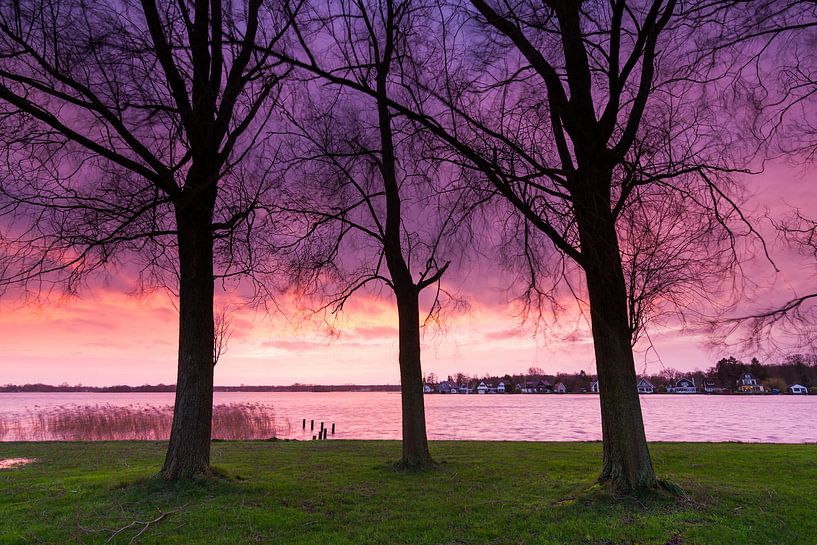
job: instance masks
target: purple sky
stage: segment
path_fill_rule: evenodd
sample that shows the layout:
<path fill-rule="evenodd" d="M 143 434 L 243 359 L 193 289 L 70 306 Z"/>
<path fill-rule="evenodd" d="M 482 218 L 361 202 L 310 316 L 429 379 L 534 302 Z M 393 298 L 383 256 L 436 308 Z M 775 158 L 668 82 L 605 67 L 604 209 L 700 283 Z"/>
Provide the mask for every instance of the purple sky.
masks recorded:
<path fill-rule="evenodd" d="M 175 382 L 177 314 L 170 295 L 133 296 L 127 269 L 72 298 L 28 304 L 9 298 L 0 299 L 0 356 L 3 383 L 47 382 L 96 385 Z M 335 324 L 338 334 L 334 336 L 321 320 L 305 321 L 296 309 L 277 316 L 246 308 L 232 311 L 234 331 L 227 352 L 216 368 L 216 384 L 363 383 L 398 383 L 399 377 L 397 363 L 396 314 L 389 298 L 363 294 L 350 304 Z M 450 288 L 470 295 L 469 310 L 447 312 L 441 327 L 426 328 L 423 370 L 443 376 L 461 371 L 471 374 L 523 372 L 532 365 L 549 371 L 595 371 L 587 323 L 581 317 L 567 316 L 548 332 L 536 331 L 535 324 L 521 324 L 505 290 L 503 272 L 490 267 L 474 272 Z M 817 202 L 817 172 L 801 166 L 777 164 L 745 182 L 751 194 L 747 209 L 759 214 L 766 207 L 773 214 L 782 214 L 792 205 L 811 216 Z M 780 271 L 778 275 L 759 257 L 746 264 L 746 270 L 758 287 L 753 299 L 745 301 L 745 309 L 756 309 L 787 300 L 794 292 L 806 292 L 813 283 L 814 269 L 810 262 L 782 246 L 766 222 L 760 222 Z M 670 326 L 650 329 L 654 350 L 636 352 L 638 370 L 653 373 L 665 366 L 685 370 L 708 367 L 731 350 L 706 350 L 704 336 Z M 232 308 L 241 307 L 236 296 L 223 295 L 220 303 Z M 283 309 L 295 306 L 284 297 Z"/>

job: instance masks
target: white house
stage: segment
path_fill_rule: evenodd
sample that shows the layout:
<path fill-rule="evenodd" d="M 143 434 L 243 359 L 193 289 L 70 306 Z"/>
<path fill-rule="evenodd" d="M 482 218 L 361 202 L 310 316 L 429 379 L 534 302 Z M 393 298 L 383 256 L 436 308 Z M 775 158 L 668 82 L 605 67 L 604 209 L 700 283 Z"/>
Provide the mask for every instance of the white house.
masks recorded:
<path fill-rule="evenodd" d="M 791 394 L 802 395 L 808 395 L 808 388 L 799 384 L 795 384 L 788 387 L 787 389 Z"/>
<path fill-rule="evenodd" d="M 596 394 L 599 393 L 599 382 L 598 380 L 591 382 L 591 392 Z"/>
<path fill-rule="evenodd" d="M 565 385 L 561 382 L 558 382 L 554 387 L 553 392 L 554 390 L 554 393 L 562 394 L 567 393 L 567 389 Z"/>
<path fill-rule="evenodd" d="M 484 382 L 480 382 L 476 389 L 478 394 L 484 394 L 488 392 L 489 390 L 489 386 Z"/>
<path fill-rule="evenodd" d="M 669 393 L 688 394 L 693 393 L 697 393 L 697 389 L 694 382 L 694 378 L 682 378 L 676 382 L 675 386 L 668 387 L 667 390 Z"/>
<path fill-rule="evenodd" d="M 757 379 L 756 379 L 749 373 L 743 373 L 741 377 L 737 382 L 738 386 L 738 391 L 742 393 L 761 393 L 765 391 L 764 387 L 758 383 Z"/>
<path fill-rule="evenodd" d="M 703 391 L 706 393 L 714 393 L 718 391 L 719 391 L 714 380 L 709 379 L 705 379 L 703 385 Z"/>
<path fill-rule="evenodd" d="M 506 387 L 504 382 L 500 382 L 497 386 L 496 389 L 497 393 L 505 393 L 506 391 Z"/>
<path fill-rule="evenodd" d="M 650 394 L 654 393 L 654 385 L 644 378 L 641 378 L 637 384 L 637 389 L 639 394 Z"/>

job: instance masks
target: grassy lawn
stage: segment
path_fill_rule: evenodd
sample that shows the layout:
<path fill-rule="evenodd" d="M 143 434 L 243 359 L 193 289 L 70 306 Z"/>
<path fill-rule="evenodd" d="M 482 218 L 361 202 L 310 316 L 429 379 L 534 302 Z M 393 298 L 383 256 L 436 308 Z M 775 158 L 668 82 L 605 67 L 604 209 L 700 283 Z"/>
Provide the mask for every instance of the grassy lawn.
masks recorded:
<path fill-rule="evenodd" d="M 683 444 L 652 444 L 654 460 L 658 473 L 685 488 L 690 498 L 611 498 L 589 489 L 600 466 L 601 450 L 599 443 L 434 442 L 431 449 L 440 466 L 421 473 L 396 472 L 389 463 L 399 457 L 399 442 L 328 441 L 324 442 L 221 442 L 213 444 L 213 463 L 225 476 L 182 485 L 167 485 L 151 477 L 160 467 L 165 444 L 152 442 L 82 443 L 0 443 L 0 457 L 35 457 L 38 462 L 21 468 L 0 470 L 0 543 L 170 543 L 383 544 L 598 544 L 804 545 L 817 543 L 817 445 Z M 133 524 L 114 536 L 116 531 L 138 521 L 158 520 L 150 525 Z"/>

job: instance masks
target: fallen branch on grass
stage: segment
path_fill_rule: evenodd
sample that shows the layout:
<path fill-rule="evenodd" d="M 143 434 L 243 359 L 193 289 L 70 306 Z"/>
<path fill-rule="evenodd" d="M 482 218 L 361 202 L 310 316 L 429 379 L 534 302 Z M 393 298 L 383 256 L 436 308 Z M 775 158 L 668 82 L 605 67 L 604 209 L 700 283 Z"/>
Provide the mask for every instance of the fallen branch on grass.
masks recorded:
<path fill-rule="evenodd" d="M 105 545 L 113 541 L 118 535 L 127 530 L 142 525 L 141 529 L 130 539 L 129 544 L 134 543 L 136 539 L 140 537 L 150 526 L 158 523 L 170 515 L 180 512 L 184 506 L 177 509 L 169 511 L 162 511 L 157 508 L 159 516 L 154 519 L 146 521 L 141 521 L 135 520 L 127 525 L 118 529 L 105 541 Z"/>

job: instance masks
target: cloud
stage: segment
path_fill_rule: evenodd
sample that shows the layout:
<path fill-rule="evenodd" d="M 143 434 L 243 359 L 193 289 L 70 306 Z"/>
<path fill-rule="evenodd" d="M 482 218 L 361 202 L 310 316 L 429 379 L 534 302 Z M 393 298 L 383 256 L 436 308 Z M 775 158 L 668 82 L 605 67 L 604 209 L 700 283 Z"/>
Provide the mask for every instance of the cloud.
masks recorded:
<path fill-rule="evenodd" d="M 112 280 L 90 282 L 79 297 L 45 298 L 28 305 L 12 299 L 14 289 L 0 301 L 0 363 L 4 382 L 60 382 L 96 384 L 173 382 L 176 373 L 178 316 L 174 298 L 162 292 L 135 296 L 135 269 L 124 265 L 111 272 Z M 397 316 L 394 301 L 387 290 L 356 293 L 340 316 L 323 314 L 307 319 L 298 310 L 294 295 L 285 293 L 275 300 L 283 313 L 267 315 L 260 307 L 246 308 L 241 288 L 218 293 L 217 307 L 227 307 L 234 327 L 228 350 L 216 368 L 219 384 L 317 382 L 396 383 L 400 376 L 397 367 Z M 533 323 L 521 324 L 518 308 L 508 301 L 514 291 L 506 289 L 513 276 L 498 264 L 480 261 L 474 268 L 444 277 L 447 288 L 466 297 L 471 306 L 443 313 L 443 328 L 423 331 L 423 371 L 445 376 L 459 369 L 474 374 L 521 371 L 535 365 L 550 371 L 588 369 L 594 355 L 587 321 L 575 318 L 580 308 L 568 293 L 557 301 L 568 309 L 557 324 L 549 318 L 537 332 Z M 761 224 L 781 273 L 777 276 L 760 257 L 745 266 L 757 287 L 745 309 L 770 306 L 813 287 L 813 261 L 778 244 L 774 231 Z M 656 350 L 649 350 L 648 372 L 658 371 L 662 365 L 683 370 L 708 367 L 718 358 L 702 349 L 702 338 L 669 323 L 650 331 Z M 806 212 L 817 200 L 815 174 L 796 177 L 797 183 L 790 184 L 785 169 L 750 180 L 759 196 L 752 203 L 767 204 L 782 215 L 790 203 L 797 203 Z M 643 357 L 637 355 L 640 371 Z"/>
<path fill-rule="evenodd" d="M 490 331 L 484 334 L 484 338 L 487 340 L 497 341 L 527 337 L 531 337 L 531 333 L 515 326 L 514 328 L 500 330 L 494 331 Z"/>
<path fill-rule="evenodd" d="M 261 346 L 264 348 L 269 348 L 293 352 L 297 352 L 321 350 L 326 350 L 329 346 L 329 342 L 320 343 L 312 341 L 302 340 L 293 340 L 278 339 L 261 342 Z"/>
<path fill-rule="evenodd" d="M 366 339 L 378 339 L 386 337 L 387 338 L 392 339 L 396 338 L 399 332 L 397 327 L 391 326 L 362 326 L 354 328 L 351 333 L 352 336 L 359 337 Z"/>

